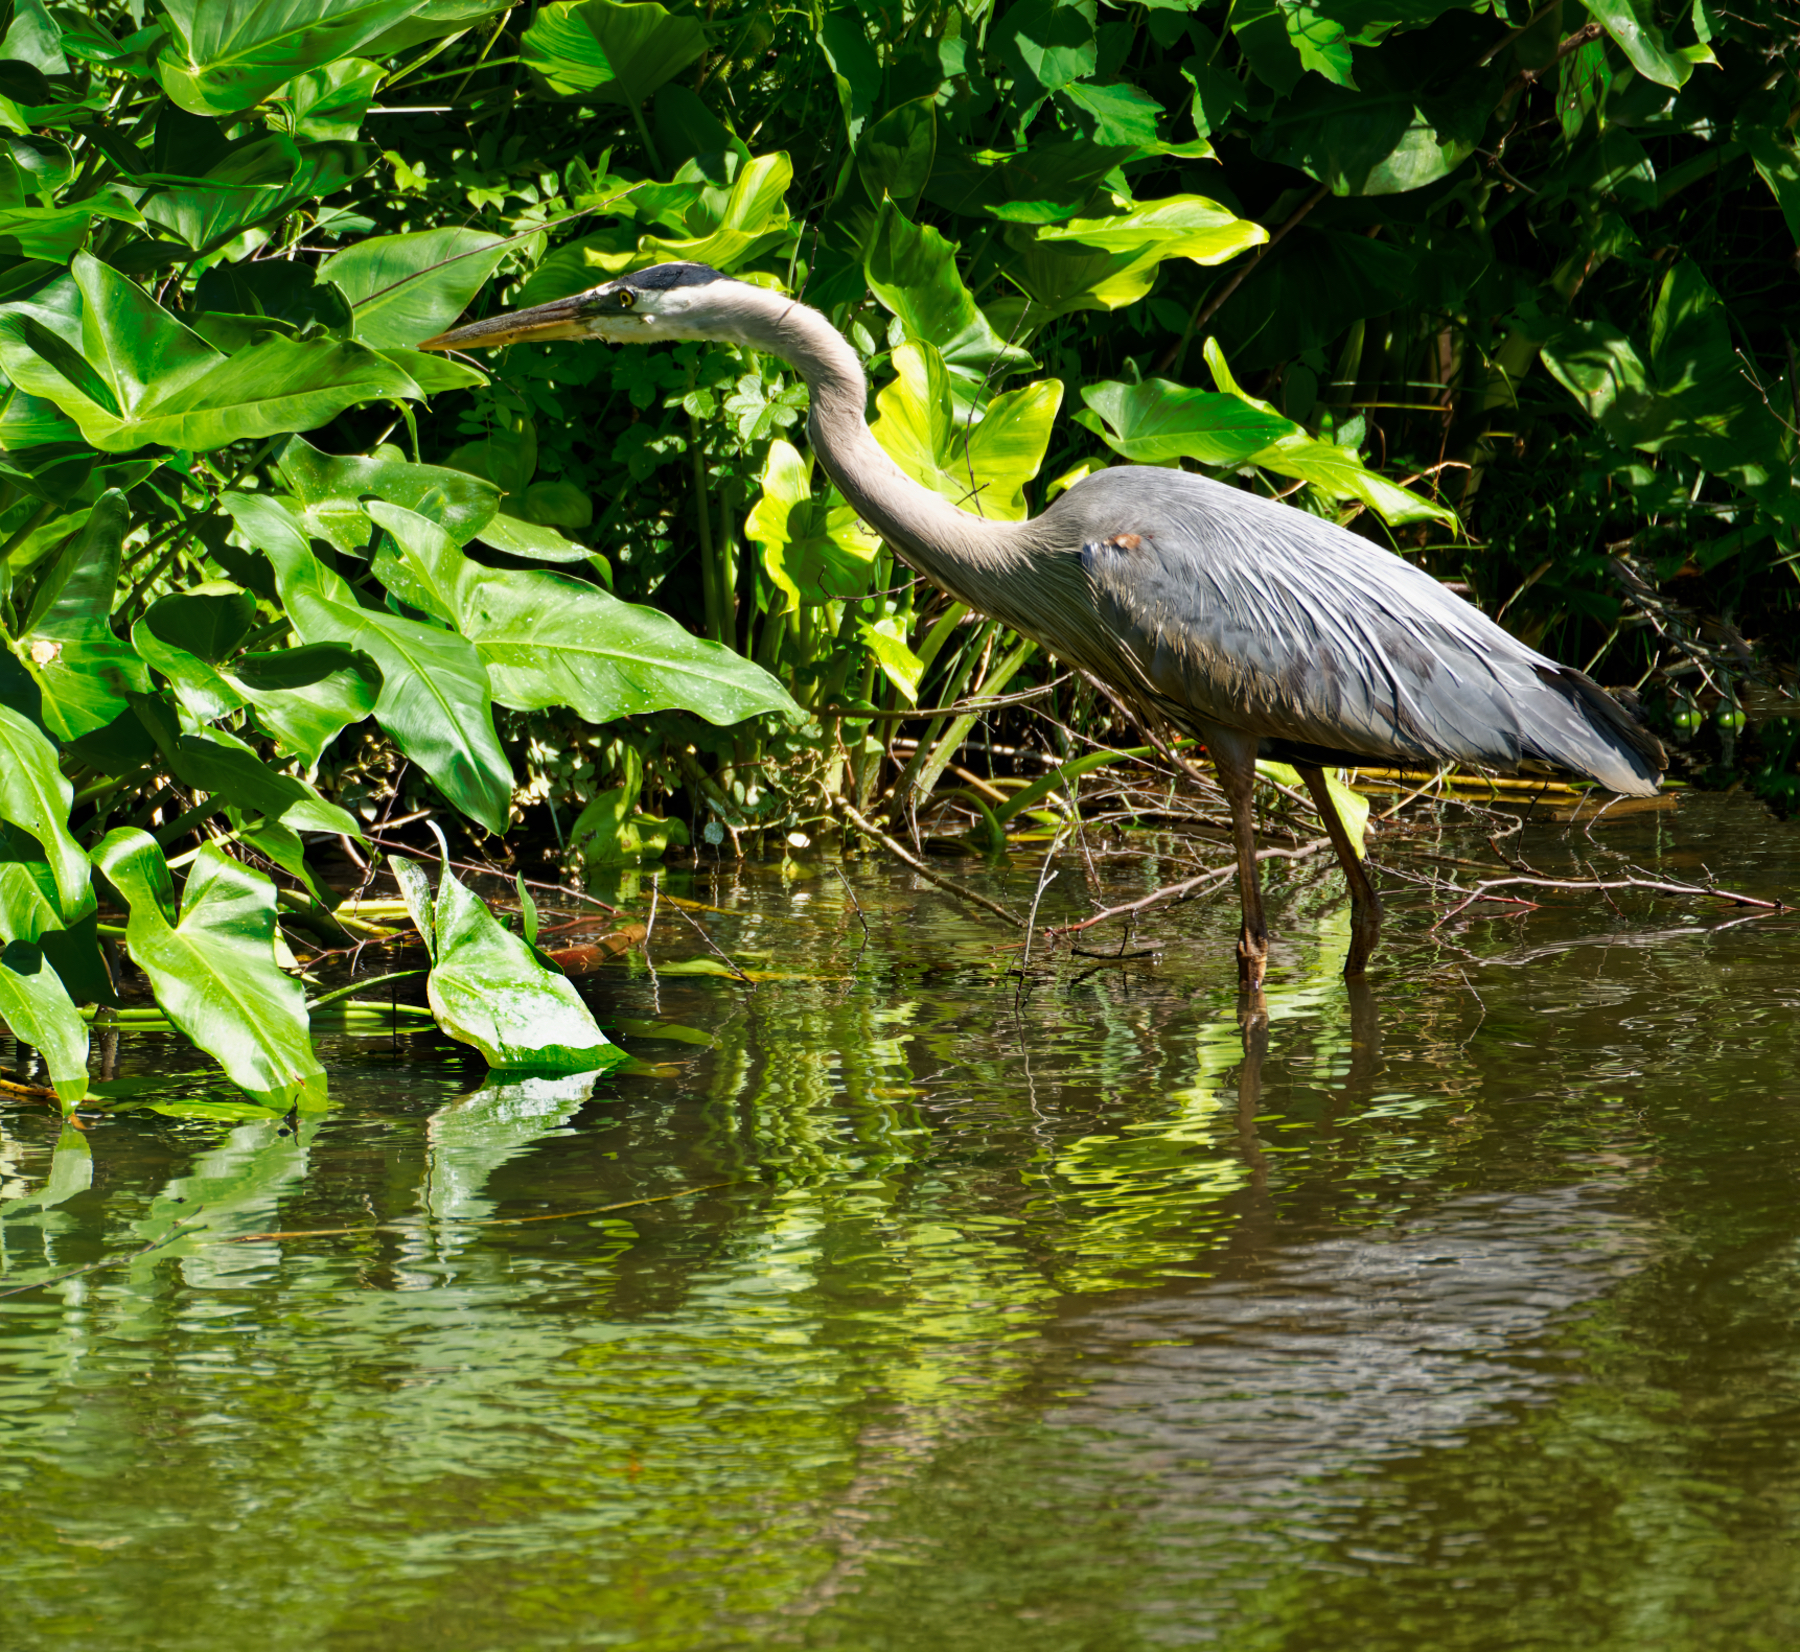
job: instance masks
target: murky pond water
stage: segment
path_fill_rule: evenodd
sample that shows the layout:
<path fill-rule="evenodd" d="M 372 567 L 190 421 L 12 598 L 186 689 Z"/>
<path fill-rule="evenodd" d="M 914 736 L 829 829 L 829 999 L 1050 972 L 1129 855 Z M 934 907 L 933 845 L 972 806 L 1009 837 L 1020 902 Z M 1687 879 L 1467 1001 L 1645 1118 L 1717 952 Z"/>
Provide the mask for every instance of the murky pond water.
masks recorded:
<path fill-rule="evenodd" d="M 1800 1628 L 1800 922 L 1639 895 L 1559 897 L 1432 931 L 1442 901 L 1397 889 L 1372 991 L 1353 997 L 1334 975 L 1347 931 L 1338 881 L 1306 870 L 1275 886 L 1267 1039 L 1239 1027 L 1230 896 L 1140 925 L 1162 954 L 1118 966 L 1064 957 L 1019 994 L 1008 935 L 900 868 L 870 860 L 848 867 L 867 937 L 835 876 L 728 867 L 670 879 L 757 984 L 680 971 L 708 953 L 664 908 L 650 955 L 587 984 L 640 1067 L 606 1079 L 493 1084 L 437 1040 L 346 1039 L 325 1048 L 337 1108 L 288 1136 L 272 1125 L 123 1111 L 61 1141 L 47 1113 L 0 1099 L 0 1294 L 0 1322 L 0 1647 L 410 1649 L 1135 1649 L 1208 1642 L 1230 1648 L 1791 1648 Z M 1735 800 L 1699 799 L 1594 834 L 1648 869 L 1773 894 L 1800 883 L 1800 833 Z M 1071 916 L 1149 888 L 1150 862 L 1067 854 L 1043 910 Z M 1024 857 L 954 873 L 1023 907 L 1039 867 Z M 192 1070 L 192 1052 L 150 1035 L 122 1040 L 121 1071 Z M 1522 847 L 1551 870 L 1595 844 L 1532 825 Z M 694 1029 L 706 1042 L 642 1036 L 650 1021 Z M 1442 853 L 1489 856 L 1481 839 L 1445 839 Z"/>

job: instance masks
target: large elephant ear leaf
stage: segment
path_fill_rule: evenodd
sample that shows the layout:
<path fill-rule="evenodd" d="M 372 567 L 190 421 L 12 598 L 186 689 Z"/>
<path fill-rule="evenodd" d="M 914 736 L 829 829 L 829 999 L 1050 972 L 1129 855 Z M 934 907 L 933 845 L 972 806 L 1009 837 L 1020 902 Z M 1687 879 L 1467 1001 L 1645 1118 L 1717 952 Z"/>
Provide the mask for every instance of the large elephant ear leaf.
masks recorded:
<path fill-rule="evenodd" d="M 420 9 L 420 0 L 241 0 L 233 5 L 214 0 L 165 0 L 161 10 L 173 40 L 154 60 L 153 71 L 171 101 L 193 115 L 228 115 L 250 108 L 294 77 L 349 56 Z"/>
<path fill-rule="evenodd" d="M 449 327 L 487 280 L 506 252 L 506 240 L 491 233 L 456 226 L 366 239 L 333 254 L 320 266 L 320 277 L 337 285 L 354 309 L 356 338 L 378 349 L 411 346 Z"/>
<path fill-rule="evenodd" d="M 621 4 L 611 0 L 567 0 L 542 7 L 522 38 L 521 58 L 551 92 L 592 102 L 608 102 L 638 107 L 657 89 L 701 56 L 707 43 L 703 26 L 693 18 L 675 18 L 659 3 Z"/>
<path fill-rule="evenodd" d="M 0 952 L 0 1015 L 19 1040 L 34 1047 L 44 1060 L 54 1091 L 67 1110 L 86 1097 L 89 1081 L 88 1064 L 89 1030 L 58 974 L 44 958 L 40 948 L 23 942 L 10 942 Z"/>
<path fill-rule="evenodd" d="M 149 979 L 159 1007 L 185 1036 L 219 1062 L 229 1079 L 265 1106 L 284 1107 L 323 1099 L 325 1075 L 311 1044 L 305 999 L 300 984 L 282 973 L 275 960 L 276 891 L 272 882 L 208 843 L 192 861 L 178 915 L 168 863 L 156 841 L 140 829 L 120 828 L 109 833 L 97 849 L 94 861 L 129 906 L 125 945 L 133 961 Z"/>
<path fill-rule="evenodd" d="M 70 834 L 67 824 L 73 796 L 72 787 L 60 770 L 56 749 L 37 727 L 13 708 L 0 704 L 0 817 L 35 838 L 42 848 L 52 873 L 64 922 L 73 921 L 85 908 L 92 887 L 87 857 Z"/>
<path fill-rule="evenodd" d="M 540 964 L 526 941 L 503 928 L 485 905 L 444 863 L 435 899 L 427 903 L 428 883 L 417 863 L 389 857 L 409 907 L 434 959 L 427 983 L 428 1000 L 441 1027 L 452 1039 L 474 1046 L 495 1069 L 585 1073 L 615 1065 L 624 1058 L 600 1031 L 587 1007 L 566 978 Z"/>
<path fill-rule="evenodd" d="M 100 497 L 82 530 L 74 536 L 41 581 L 18 648 L 20 663 L 35 683 L 40 699 L 37 711 L 45 727 L 60 739 L 75 739 L 108 725 L 127 708 L 129 693 L 150 688 L 149 675 L 134 649 L 113 632 L 111 617 L 129 513 L 123 493 L 111 489 Z"/>

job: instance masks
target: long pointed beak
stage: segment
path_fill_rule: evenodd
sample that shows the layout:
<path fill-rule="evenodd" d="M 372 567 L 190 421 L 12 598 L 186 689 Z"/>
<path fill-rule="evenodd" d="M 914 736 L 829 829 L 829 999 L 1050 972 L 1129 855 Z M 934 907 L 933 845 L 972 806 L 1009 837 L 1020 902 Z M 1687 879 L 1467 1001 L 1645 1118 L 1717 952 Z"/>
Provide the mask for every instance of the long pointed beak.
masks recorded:
<path fill-rule="evenodd" d="M 544 342 L 561 339 L 584 339 L 593 336 L 583 319 L 583 302 L 587 294 L 576 294 L 522 311 L 505 314 L 441 333 L 415 346 L 423 351 L 447 351 L 493 348 L 517 342 Z"/>

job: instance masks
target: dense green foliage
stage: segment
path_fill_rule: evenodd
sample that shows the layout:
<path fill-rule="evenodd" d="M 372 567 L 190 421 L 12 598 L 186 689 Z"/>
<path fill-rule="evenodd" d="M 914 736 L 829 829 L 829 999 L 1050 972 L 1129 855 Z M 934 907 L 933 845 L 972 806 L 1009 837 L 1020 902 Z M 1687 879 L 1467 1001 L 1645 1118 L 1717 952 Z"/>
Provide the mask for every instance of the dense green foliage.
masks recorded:
<path fill-rule="evenodd" d="M 1459 582 L 1526 638 L 1628 685 L 1695 759 L 1793 803 L 1800 723 L 1777 716 L 1799 558 L 1791 283 L 1800 212 L 1792 20 L 1772 5 L 1447 6 L 1433 0 L 1099 6 L 1089 0 L 789 9 L 715 3 L 699 14 L 595 0 L 500 8 L 490 0 L 137 0 L 91 8 L 5 5 L 0 192 L 0 814 L 1 1011 L 79 1092 L 77 1002 L 103 997 L 89 853 L 132 914 L 123 939 L 179 1025 L 177 986 L 273 939 L 278 910 L 329 934 L 331 897 L 305 862 L 306 833 L 356 837 L 422 804 L 499 834 L 528 812 L 594 863 L 655 856 L 705 817 L 708 832 L 806 829 L 839 793 L 906 807 L 933 791 L 976 716 L 929 719 L 902 767 L 893 712 L 1047 679 L 1051 662 L 905 578 L 803 453 L 804 389 L 781 364 L 735 348 L 518 347 L 484 370 L 412 348 L 462 314 L 548 300 L 655 261 L 685 257 L 802 294 L 841 325 L 871 366 L 878 436 L 906 470 L 970 508 L 1013 518 L 1117 458 L 1202 468 L 1345 522 Z M 304 1005 L 269 979 L 267 1003 L 190 1031 L 256 1094 L 303 1092 L 313 1071 Z M 536 960 L 483 935 L 479 958 L 553 993 Z M 499 1062 L 521 1055 L 503 1028 L 464 1032 Z M 180 903 L 162 857 L 197 834 Z M 579 1026 L 545 1045 L 553 1062 L 596 1047 Z M 1064 721 L 1105 720 L 1067 686 Z"/>

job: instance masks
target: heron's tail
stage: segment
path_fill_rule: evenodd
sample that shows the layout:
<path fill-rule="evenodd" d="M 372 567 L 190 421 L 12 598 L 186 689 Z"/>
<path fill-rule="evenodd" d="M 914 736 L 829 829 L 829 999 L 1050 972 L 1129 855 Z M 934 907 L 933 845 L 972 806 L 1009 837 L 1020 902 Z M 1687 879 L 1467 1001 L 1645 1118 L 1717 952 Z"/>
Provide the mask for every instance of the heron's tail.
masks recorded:
<path fill-rule="evenodd" d="M 1555 698 L 1526 722 L 1523 754 L 1588 776 L 1617 793 L 1647 796 L 1656 792 L 1668 761 L 1661 743 L 1624 705 L 1583 673 L 1567 667 L 1538 666 L 1536 675 Z"/>

